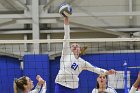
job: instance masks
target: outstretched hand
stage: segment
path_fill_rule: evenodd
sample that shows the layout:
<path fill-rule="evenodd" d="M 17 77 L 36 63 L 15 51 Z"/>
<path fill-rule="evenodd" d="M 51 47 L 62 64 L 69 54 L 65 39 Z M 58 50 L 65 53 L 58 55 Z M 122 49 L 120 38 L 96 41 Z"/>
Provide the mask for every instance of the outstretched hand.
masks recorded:
<path fill-rule="evenodd" d="M 41 85 L 45 83 L 45 82 L 40 75 L 37 75 L 36 78 L 38 80 L 38 84 Z"/>

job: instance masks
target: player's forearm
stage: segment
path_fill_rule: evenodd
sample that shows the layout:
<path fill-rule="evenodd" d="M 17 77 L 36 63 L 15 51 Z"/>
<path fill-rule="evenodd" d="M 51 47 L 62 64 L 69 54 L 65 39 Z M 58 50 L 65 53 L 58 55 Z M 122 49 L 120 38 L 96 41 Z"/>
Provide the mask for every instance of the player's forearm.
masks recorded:
<path fill-rule="evenodd" d="M 70 39 L 70 32 L 69 21 L 68 17 L 65 17 L 64 20 L 64 32 L 65 30 L 64 35 L 64 39 Z"/>
<path fill-rule="evenodd" d="M 107 70 L 101 68 L 95 67 L 94 72 L 98 74 L 105 74 L 106 76 Z"/>
<path fill-rule="evenodd" d="M 70 39 L 70 29 L 69 25 L 65 25 L 64 23 L 64 32 L 65 30 L 64 35 L 64 39 Z"/>
<path fill-rule="evenodd" d="M 69 25 L 69 18 L 68 17 L 64 17 L 64 23 L 65 25 Z"/>
<path fill-rule="evenodd" d="M 107 70 L 94 66 L 87 62 L 86 63 L 86 67 L 85 65 L 87 71 L 88 70 L 94 72 L 98 74 L 106 74 Z"/>
<path fill-rule="evenodd" d="M 71 51 L 69 51 L 70 50 L 70 44 L 69 44 L 69 41 L 67 41 L 67 39 L 70 39 L 70 28 L 69 28 L 69 25 L 66 25 L 64 24 L 64 31 L 66 32 L 64 33 L 64 39 L 66 40 L 63 42 L 63 51 L 65 51 L 63 52 L 65 54 Z M 65 52 L 65 53 L 64 52 Z"/>
<path fill-rule="evenodd" d="M 138 78 L 133 85 L 136 89 L 138 87 L 140 83 L 140 80 Z"/>

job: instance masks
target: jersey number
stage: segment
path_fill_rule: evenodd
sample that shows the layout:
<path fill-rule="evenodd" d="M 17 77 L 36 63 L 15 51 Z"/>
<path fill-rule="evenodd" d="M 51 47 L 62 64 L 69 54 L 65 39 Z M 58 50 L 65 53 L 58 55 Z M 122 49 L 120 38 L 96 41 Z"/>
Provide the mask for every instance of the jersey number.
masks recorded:
<path fill-rule="evenodd" d="M 76 70 L 78 66 L 76 63 L 73 63 L 71 66 L 72 69 Z"/>

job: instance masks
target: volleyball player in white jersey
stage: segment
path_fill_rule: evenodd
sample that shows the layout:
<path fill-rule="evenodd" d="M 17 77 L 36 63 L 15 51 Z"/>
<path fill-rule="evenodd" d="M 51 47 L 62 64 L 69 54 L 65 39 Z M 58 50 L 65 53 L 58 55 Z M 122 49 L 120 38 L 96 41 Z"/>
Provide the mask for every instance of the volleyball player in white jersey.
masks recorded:
<path fill-rule="evenodd" d="M 46 81 L 43 80 L 40 75 L 37 75 L 36 78 L 38 80 L 37 87 L 36 85 L 35 89 L 32 90 L 32 89 L 34 86 L 33 82 L 29 77 L 25 76 L 19 78 L 15 80 L 14 81 L 14 93 L 46 93 Z M 43 86 L 41 89 L 42 84 Z"/>
<path fill-rule="evenodd" d="M 92 93 L 117 93 L 115 89 L 109 86 L 107 86 L 107 76 L 105 75 L 100 74 L 97 78 L 97 82 L 96 89 L 95 87 L 92 91 Z"/>
<path fill-rule="evenodd" d="M 130 93 L 140 93 L 140 91 L 136 91 L 140 83 L 140 73 L 139 71 L 138 76 L 135 82 L 131 88 L 129 92 Z"/>
<path fill-rule="evenodd" d="M 56 82 L 55 89 L 55 93 L 78 93 L 78 89 L 77 89 L 79 85 L 78 82 L 79 84 L 79 76 L 78 78 L 79 74 L 83 71 L 81 70 L 87 70 L 100 74 L 113 74 L 115 73 L 115 69 L 114 71 L 113 69 L 108 71 L 104 69 L 103 69 L 93 66 L 89 63 L 80 57 L 81 49 L 79 45 L 80 44 L 74 43 L 70 46 L 70 42 L 66 40 L 69 39 L 70 39 L 70 32 L 69 21 L 68 17 L 65 17 L 64 20 L 64 37 L 63 48 L 61 57 L 60 62 L 60 69 L 57 76 L 56 75 L 55 84 Z"/>

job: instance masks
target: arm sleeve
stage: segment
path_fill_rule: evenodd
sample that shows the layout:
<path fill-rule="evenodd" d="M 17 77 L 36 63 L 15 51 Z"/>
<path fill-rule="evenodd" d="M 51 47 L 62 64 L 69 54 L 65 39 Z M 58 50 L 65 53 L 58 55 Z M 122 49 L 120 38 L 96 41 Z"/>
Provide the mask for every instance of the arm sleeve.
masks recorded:
<path fill-rule="evenodd" d="M 29 93 L 39 93 L 41 86 L 39 86 L 38 83 L 34 90 L 33 90 Z"/>
<path fill-rule="evenodd" d="M 69 39 L 70 39 L 70 29 L 69 25 L 65 25 L 64 23 L 64 39 L 63 46 L 62 53 L 61 57 L 64 57 L 66 55 L 70 55 L 71 52 L 70 47 L 70 42 L 66 40 Z"/>
<path fill-rule="evenodd" d="M 132 86 L 129 92 L 130 93 L 135 93 L 137 88 L 136 88 L 133 86 Z"/>
<path fill-rule="evenodd" d="M 108 71 L 106 70 L 92 65 L 88 62 L 83 60 L 84 62 L 84 70 L 86 70 L 97 73 L 98 74 L 104 74 Z"/>

